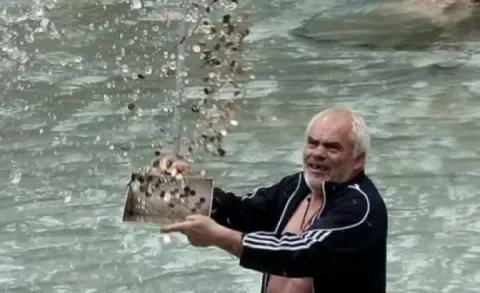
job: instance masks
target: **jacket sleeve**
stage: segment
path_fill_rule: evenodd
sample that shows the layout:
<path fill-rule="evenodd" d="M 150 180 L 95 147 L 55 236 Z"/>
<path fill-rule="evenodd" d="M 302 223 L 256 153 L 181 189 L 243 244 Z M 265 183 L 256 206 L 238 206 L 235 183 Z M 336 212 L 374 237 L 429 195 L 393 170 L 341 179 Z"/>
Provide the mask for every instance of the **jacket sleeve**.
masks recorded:
<path fill-rule="evenodd" d="M 355 261 L 355 253 L 359 251 L 369 249 L 383 231 L 381 227 L 385 223 L 377 223 L 370 221 L 371 208 L 367 195 L 357 187 L 349 187 L 348 192 L 343 195 L 342 201 L 327 215 L 317 218 L 311 227 L 300 235 L 283 235 L 267 232 L 242 233 L 243 252 L 240 258 L 240 265 L 245 268 L 271 274 L 294 278 L 307 277 L 312 277 L 324 271 L 340 270 Z"/>
<path fill-rule="evenodd" d="M 227 192 L 218 187 L 214 187 L 211 217 L 218 223 L 231 229 L 246 233 L 254 231 L 271 231 L 276 223 L 275 211 L 281 197 L 284 192 L 286 177 L 279 182 L 269 186 L 256 188 L 242 197 L 238 196 L 231 192 Z"/>

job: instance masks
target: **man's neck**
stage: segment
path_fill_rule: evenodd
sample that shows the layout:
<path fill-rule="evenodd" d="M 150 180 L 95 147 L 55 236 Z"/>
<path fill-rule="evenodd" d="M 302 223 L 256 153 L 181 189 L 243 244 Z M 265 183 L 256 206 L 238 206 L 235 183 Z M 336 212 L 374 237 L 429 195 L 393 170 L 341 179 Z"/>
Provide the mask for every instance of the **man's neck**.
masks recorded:
<path fill-rule="evenodd" d="M 312 191 L 311 194 L 311 200 L 315 202 L 323 201 L 323 192 L 321 191 Z"/>

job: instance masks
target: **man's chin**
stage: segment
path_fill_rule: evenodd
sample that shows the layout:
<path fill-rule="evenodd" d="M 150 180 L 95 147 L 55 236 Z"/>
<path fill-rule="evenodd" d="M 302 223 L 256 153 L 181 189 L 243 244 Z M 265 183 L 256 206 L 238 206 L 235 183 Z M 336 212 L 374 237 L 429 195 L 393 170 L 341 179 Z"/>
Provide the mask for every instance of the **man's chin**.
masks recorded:
<path fill-rule="evenodd" d="M 307 175 L 305 178 L 307 184 L 311 190 L 317 191 L 321 191 L 323 186 L 323 182 L 327 181 L 326 180 L 322 178 L 311 178 L 311 177 Z"/>
<path fill-rule="evenodd" d="M 325 181 L 329 181 L 330 179 L 329 173 L 328 175 L 327 173 L 321 174 L 313 174 L 310 172 L 306 172 L 305 176 L 312 182 L 318 182 L 322 183 Z"/>

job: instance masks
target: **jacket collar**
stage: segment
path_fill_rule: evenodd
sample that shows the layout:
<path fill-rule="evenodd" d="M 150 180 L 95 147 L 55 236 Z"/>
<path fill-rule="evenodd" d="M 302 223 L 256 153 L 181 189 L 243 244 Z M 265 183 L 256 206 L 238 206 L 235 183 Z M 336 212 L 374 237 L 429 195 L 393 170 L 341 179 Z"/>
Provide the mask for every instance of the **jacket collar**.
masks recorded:
<path fill-rule="evenodd" d="M 351 179 L 347 181 L 343 182 L 336 182 L 328 181 L 324 182 L 324 189 L 325 195 L 323 196 L 329 196 L 335 194 L 351 185 L 358 184 L 366 177 L 365 172 L 363 169 L 361 172 Z M 302 171 L 301 181 L 300 187 L 298 191 L 298 193 L 303 195 L 306 196 L 310 193 L 310 190 L 306 182 L 304 172 Z"/>
<path fill-rule="evenodd" d="M 300 182 L 297 181 L 297 187 L 290 197 L 286 204 L 278 222 L 275 231 L 279 232 L 283 230 L 288 220 L 293 214 L 295 210 L 303 199 L 305 199 L 311 192 L 311 191 L 306 182 L 304 173 L 303 171 L 298 174 Z M 341 194 L 341 190 L 348 188 L 348 186 L 359 183 L 366 177 L 363 171 L 356 176 L 350 180 L 345 182 L 340 183 L 332 182 L 324 182 L 324 206 L 325 206 L 329 198 L 335 198 L 337 194 Z"/>

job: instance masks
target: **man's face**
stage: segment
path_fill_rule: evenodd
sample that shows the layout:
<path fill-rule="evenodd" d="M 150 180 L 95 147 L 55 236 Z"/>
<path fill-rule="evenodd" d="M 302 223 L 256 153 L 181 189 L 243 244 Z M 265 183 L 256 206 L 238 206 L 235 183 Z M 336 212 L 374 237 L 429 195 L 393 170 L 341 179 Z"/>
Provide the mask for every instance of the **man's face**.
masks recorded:
<path fill-rule="evenodd" d="M 307 141 L 305 142 L 303 154 L 305 176 L 307 183 L 312 190 L 320 191 L 324 181 L 341 182 L 349 180 L 355 173 L 363 168 L 364 164 L 364 153 L 354 158 L 353 153 L 354 146 L 351 135 L 352 125 L 352 120 L 349 114 L 341 112 L 339 113 L 328 113 L 318 118 L 313 124 L 310 131 L 307 135 Z"/>

